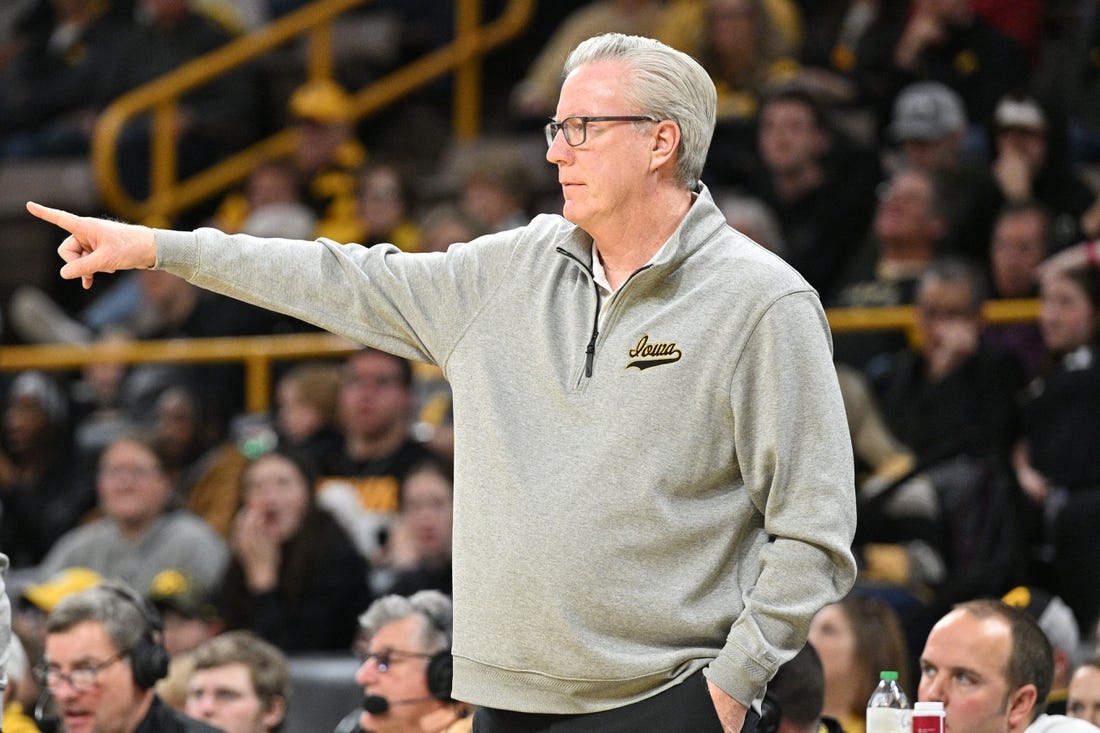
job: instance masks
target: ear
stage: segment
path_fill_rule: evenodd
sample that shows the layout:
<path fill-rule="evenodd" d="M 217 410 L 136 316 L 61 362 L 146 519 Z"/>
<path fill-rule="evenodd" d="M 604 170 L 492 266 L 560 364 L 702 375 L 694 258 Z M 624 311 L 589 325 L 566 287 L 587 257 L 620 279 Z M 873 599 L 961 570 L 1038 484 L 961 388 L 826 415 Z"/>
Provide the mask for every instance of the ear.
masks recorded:
<path fill-rule="evenodd" d="M 272 697 L 269 705 L 262 715 L 261 721 L 265 730 L 273 730 L 284 721 L 287 707 L 285 699 L 280 694 Z"/>
<path fill-rule="evenodd" d="M 1037 687 L 1032 684 L 1025 684 L 1010 695 L 1006 715 L 1006 720 L 1009 730 L 1023 730 L 1032 721 L 1034 709 L 1037 703 Z"/>
<path fill-rule="evenodd" d="M 651 151 L 651 171 L 657 171 L 670 164 L 674 167 L 681 139 L 680 127 L 671 120 L 664 120 L 655 124 L 653 143 Z"/>

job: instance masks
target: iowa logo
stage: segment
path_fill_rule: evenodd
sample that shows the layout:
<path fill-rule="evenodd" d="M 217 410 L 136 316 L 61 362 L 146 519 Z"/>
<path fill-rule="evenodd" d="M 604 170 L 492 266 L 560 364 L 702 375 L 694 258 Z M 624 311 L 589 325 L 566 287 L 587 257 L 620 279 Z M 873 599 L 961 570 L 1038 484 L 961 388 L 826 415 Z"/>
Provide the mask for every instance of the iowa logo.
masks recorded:
<path fill-rule="evenodd" d="M 681 359 L 681 353 L 675 342 L 667 343 L 657 343 L 649 344 L 647 335 L 643 335 L 635 347 L 629 351 L 628 355 L 632 360 L 627 364 L 627 368 L 636 368 L 640 371 L 653 367 L 676 362 Z"/>

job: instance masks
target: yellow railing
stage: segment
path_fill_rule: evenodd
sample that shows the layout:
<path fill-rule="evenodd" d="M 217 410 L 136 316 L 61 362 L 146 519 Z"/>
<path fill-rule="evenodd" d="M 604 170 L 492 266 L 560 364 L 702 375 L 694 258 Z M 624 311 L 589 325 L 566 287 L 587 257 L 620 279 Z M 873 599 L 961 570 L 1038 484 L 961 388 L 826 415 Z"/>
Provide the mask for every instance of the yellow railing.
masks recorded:
<path fill-rule="evenodd" d="M 213 338 L 75 345 L 15 346 L 0 348 L 0 370 L 40 369 L 45 370 L 76 369 L 97 362 L 143 363 L 243 362 L 246 371 L 245 402 L 248 411 L 267 410 L 272 389 L 272 366 L 277 361 L 339 357 L 359 348 L 349 340 L 326 333 L 311 333 L 278 336 Z M 828 315 L 831 326 L 835 332 L 861 330 L 913 330 L 915 326 L 915 309 L 911 306 L 886 308 L 830 309 Z M 1038 300 L 1009 300 L 988 302 L 982 317 L 989 323 L 1032 322 L 1038 315 Z"/>
<path fill-rule="evenodd" d="M 178 180 L 174 118 L 181 95 L 242 64 L 305 34 L 310 38 L 306 72 L 311 79 L 332 76 L 332 24 L 339 15 L 371 0 L 319 0 L 190 63 L 159 79 L 124 94 L 105 109 L 95 129 L 92 144 L 93 171 L 102 201 L 114 214 L 126 219 L 164 227 L 172 216 L 243 181 L 258 163 L 291 153 L 295 141 L 291 130 L 282 130 L 184 181 Z M 353 115 L 363 118 L 444 74 L 454 70 L 454 132 L 460 140 L 478 135 L 481 98 L 480 56 L 522 32 L 533 12 L 534 0 L 511 0 L 496 21 L 481 26 L 481 0 L 455 0 L 456 18 L 455 40 L 356 92 L 353 96 Z M 151 191 L 149 198 L 139 201 L 129 195 L 121 184 L 117 161 L 118 141 L 123 128 L 134 117 L 152 112 Z"/>

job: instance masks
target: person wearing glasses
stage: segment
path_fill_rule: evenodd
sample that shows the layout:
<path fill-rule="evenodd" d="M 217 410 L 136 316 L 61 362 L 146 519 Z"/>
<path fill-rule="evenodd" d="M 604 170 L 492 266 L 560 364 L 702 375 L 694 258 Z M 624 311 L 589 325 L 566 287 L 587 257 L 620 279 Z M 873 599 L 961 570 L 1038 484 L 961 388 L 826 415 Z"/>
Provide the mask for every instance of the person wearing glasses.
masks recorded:
<path fill-rule="evenodd" d="M 336 727 L 336 733 L 467 733 L 471 730 L 471 707 L 451 698 L 451 675 L 452 605 L 450 597 L 438 591 L 426 590 L 407 596 L 392 594 L 375 600 L 360 617 L 361 636 L 358 645 L 362 662 L 354 678 L 364 691 L 363 709 L 351 713 Z"/>
<path fill-rule="evenodd" d="M 160 623 L 155 611 L 132 589 L 116 580 L 106 582 L 62 599 L 49 615 L 43 659 L 35 672 L 56 705 L 57 713 L 67 733 L 216 733 L 219 729 L 185 716 L 169 707 L 155 694 L 154 685 L 167 672 L 167 653 L 159 641 Z"/>
<path fill-rule="evenodd" d="M 454 697 L 474 705 L 478 733 L 501 731 L 753 731 L 756 713 L 748 711 L 778 667 L 802 648 L 813 612 L 845 595 L 856 574 L 850 547 L 855 526 L 853 461 L 825 315 L 816 292 L 786 262 L 729 227 L 700 178 L 715 124 L 716 90 L 708 74 L 689 56 L 651 39 L 609 33 L 582 42 L 569 57 L 555 118 L 547 125 L 547 160 L 556 166 L 564 200 L 561 214 L 536 216 L 526 227 L 487 235 L 440 253 L 403 253 L 393 246 L 347 247 L 327 240 L 304 242 L 142 228 L 28 204 L 29 212 L 72 232 L 60 247 L 63 277 L 91 281 L 97 272 L 153 266 L 272 309 L 281 309 L 360 342 L 441 367 L 453 390 L 455 470 L 453 582 L 455 604 Z"/>

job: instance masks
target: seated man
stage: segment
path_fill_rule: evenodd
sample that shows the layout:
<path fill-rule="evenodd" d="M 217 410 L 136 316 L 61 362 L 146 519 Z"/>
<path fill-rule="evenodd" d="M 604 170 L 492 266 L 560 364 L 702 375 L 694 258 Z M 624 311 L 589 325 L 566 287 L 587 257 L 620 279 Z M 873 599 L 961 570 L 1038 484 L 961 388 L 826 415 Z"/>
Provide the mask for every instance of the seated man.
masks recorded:
<path fill-rule="evenodd" d="M 1057 715 L 1041 715 L 1053 679 L 1053 656 L 1050 644 L 1038 623 L 1027 612 L 1000 601 L 984 599 L 958 604 L 934 625 L 928 637 L 920 658 L 921 677 L 918 692 L 918 701 L 942 701 L 946 712 L 946 729 L 970 733 L 1030 733 L 1096 731 L 1094 726 Z"/>
<path fill-rule="evenodd" d="M 757 733 L 835 733 L 842 730 L 838 722 L 831 718 L 823 717 L 825 679 L 821 661 L 813 646 L 808 643 L 793 658 L 781 666 L 769 684 L 762 707 L 761 719 L 757 725 Z"/>
<path fill-rule="evenodd" d="M 365 692 L 364 710 L 351 713 L 337 726 L 337 733 L 468 733 L 472 728 L 471 707 L 451 699 L 451 673 L 452 605 L 449 597 L 437 591 L 427 590 L 408 596 L 389 595 L 376 600 L 360 618 L 364 660 L 354 678 Z"/>
<path fill-rule="evenodd" d="M 217 726 L 226 733 L 268 733 L 282 730 L 290 694 L 290 675 L 287 660 L 279 649 L 250 632 L 233 630 L 209 640 L 197 648 L 192 655 L 193 670 L 187 685 L 187 698 L 185 710 L 191 716 Z"/>
<path fill-rule="evenodd" d="M 161 623 L 154 609 L 130 587 L 114 581 L 106 582 L 63 599 L 48 616 L 43 664 L 38 670 L 41 680 L 56 703 L 58 713 L 68 733 L 90 733 L 94 731 L 115 731 L 119 733 L 216 733 L 217 729 L 177 713 L 159 699 L 152 688 L 167 671 L 168 655 L 160 641 Z"/>

